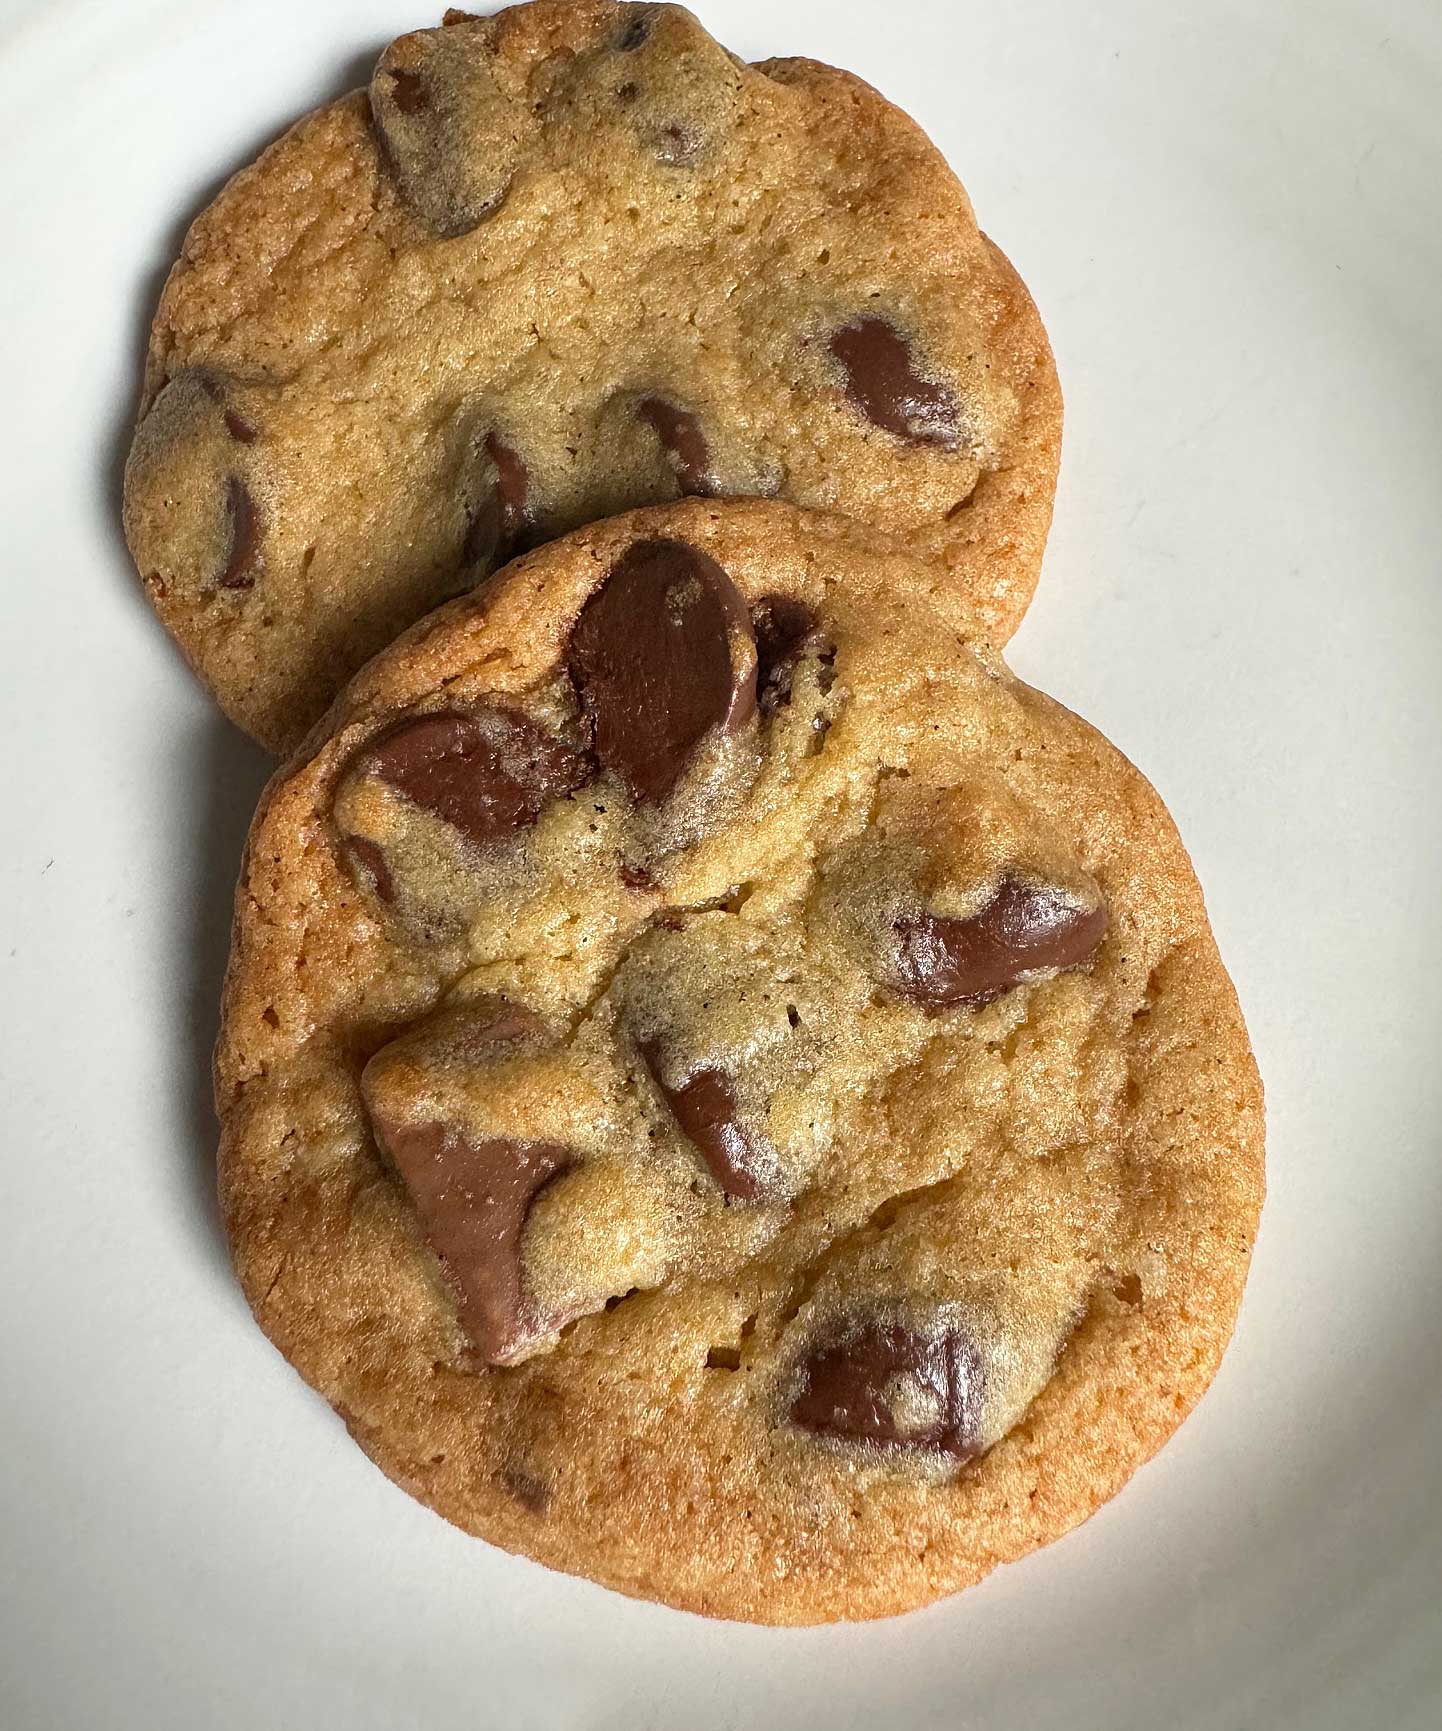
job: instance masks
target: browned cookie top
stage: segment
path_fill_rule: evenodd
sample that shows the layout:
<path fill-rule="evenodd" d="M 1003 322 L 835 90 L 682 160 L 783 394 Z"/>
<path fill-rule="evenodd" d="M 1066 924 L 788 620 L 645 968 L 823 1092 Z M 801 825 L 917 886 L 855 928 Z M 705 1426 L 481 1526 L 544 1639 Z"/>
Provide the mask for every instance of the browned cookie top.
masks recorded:
<path fill-rule="evenodd" d="M 390 1475 L 470 1531 L 625 1590 L 718 1614 L 787 1622 L 885 1614 L 962 1586 L 1083 1518 L 1169 1434 L 1211 1378 L 1239 1301 L 1261 1193 L 1261 1099 L 1242 1023 L 1181 844 L 1142 777 L 1082 722 L 1012 679 L 938 573 L 873 544 L 853 525 L 774 503 L 686 501 L 581 530 L 514 563 L 490 590 L 423 621 L 355 679 L 320 737 L 274 782 L 250 839 L 217 1070 L 225 1206 L 240 1274 L 261 1323 Z"/>
<path fill-rule="evenodd" d="M 468 590 L 514 552 L 621 509 L 685 496 L 772 495 L 847 513 L 897 535 L 944 566 L 994 641 L 1010 635 L 1031 596 L 1048 525 L 1060 434 L 1060 402 L 1046 338 L 1022 284 L 977 229 L 965 192 L 915 124 L 857 79 L 806 60 L 741 65 L 678 6 L 537 0 L 481 20 L 452 12 L 443 27 L 402 37 L 383 54 L 370 88 L 310 115 L 235 179 L 192 227 L 155 317 L 143 407 L 126 478 L 126 533 L 151 599 L 227 712 L 273 748 L 291 746 L 356 666 L 439 600 Z"/>

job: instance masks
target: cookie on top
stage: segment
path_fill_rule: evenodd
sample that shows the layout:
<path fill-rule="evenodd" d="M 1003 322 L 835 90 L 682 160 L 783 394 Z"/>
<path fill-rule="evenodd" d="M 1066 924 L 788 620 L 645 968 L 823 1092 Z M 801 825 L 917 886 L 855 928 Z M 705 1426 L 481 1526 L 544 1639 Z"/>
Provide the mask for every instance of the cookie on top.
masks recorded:
<path fill-rule="evenodd" d="M 224 1204 L 239 1274 L 261 1325 L 394 1480 L 472 1533 L 621 1590 L 719 1616 L 785 1623 L 890 1614 L 961 1588 L 1082 1520 L 1167 1438 L 1208 1384 L 1236 1317 L 1262 1193 L 1262 1100 L 1245 1030 L 1182 844 L 1154 791 L 1092 728 L 1011 676 L 943 570 L 914 561 L 849 522 L 771 502 L 690 501 L 628 514 L 549 543 L 414 628 L 349 685 L 325 726 L 272 784 L 249 839 L 217 1066 Z"/>

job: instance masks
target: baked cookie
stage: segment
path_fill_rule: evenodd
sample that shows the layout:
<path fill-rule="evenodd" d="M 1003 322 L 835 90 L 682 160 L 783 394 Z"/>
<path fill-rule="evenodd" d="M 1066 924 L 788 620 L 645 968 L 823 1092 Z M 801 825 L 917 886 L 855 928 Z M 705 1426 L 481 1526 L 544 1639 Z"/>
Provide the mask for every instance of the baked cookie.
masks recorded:
<path fill-rule="evenodd" d="M 247 846 L 217 1064 L 223 1202 L 239 1275 L 261 1325 L 391 1478 L 457 1524 L 503 1546 L 627 1592 L 718 1616 L 788 1623 L 887 1615 L 963 1587 L 1087 1517 L 1164 1441 L 1207 1387 L 1233 1326 L 1262 1197 L 1262 1103 L 1246 1033 L 1182 845 L 1154 791 L 1093 729 L 1014 678 L 971 628 L 949 577 L 870 543 L 855 523 L 770 502 L 683 502 L 584 528 L 513 563 L 490 590 L 443 608 L 370 663 L 267 793 Z"/>
<path fill-rule="evenodd" d="M 1062 418 L 1048 341 L 1022 283 L 977 227 L 965 191 L 915 124 L 855 77 L 803 59 L 742 65 L 679 6 L 538 0 L 483 19 L 450 12 L 446 26 L 401 37 L 382 55 L 371 86 L 307 117 L 232 182 L 193 226 L 159 304 L 125 492 L 125 533 L 152 603 L 228 714 L 272 749 L 290 748 L 356 667 L 437 602 L 470 589 L 510 555 L 582 523 L 680 495 L 770 495 L 843 512 L 893 533 L 948 570 L 995 641 L 1011 635 L 1033 591 L 1050 517 Z"/>

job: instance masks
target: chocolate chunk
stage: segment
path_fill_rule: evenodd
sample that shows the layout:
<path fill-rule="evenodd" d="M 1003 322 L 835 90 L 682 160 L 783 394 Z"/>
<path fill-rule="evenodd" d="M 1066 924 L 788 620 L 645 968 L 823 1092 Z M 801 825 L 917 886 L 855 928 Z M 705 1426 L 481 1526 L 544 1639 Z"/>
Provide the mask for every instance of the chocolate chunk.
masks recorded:
<path fill-rule="evenodd" d="M 511 557 L 530 522 L 528 469 L 519 454 L 492 429 L 484 440 L 484 449 L 495 471 L 495 477 L 486 489 L 471 519 L 463 549 L 463 562 L 490 570 Z"/>
<path fill-rule="evenodd" d="M 683 1085 L 671 1088 L 664 1079 L 658 1043 L 649 1041 L 640 1048 L 647 1069 L 685 1136 L 696 1146 L 725 1196 L 743 1201 L 763 1200 L 777 1192 L 780 1178 L 779 1163 L 774 1147 L 739 1118 L 733 1085 L 724 1071 L 714 1066 L 700 1069 Z"/>
<path fill-rule="evenodd" d="M 571 634 L 567 662 L 593 726 L 596 755 L 639 802 L 661 803 L 674 789 L 713 730 L 734 735 L 753 718 L 756 707 L 756 671 L 753 635 L 744 600 L 723 569 L 701 550 L 674 539 L 634 543 L 583 608 Z"/>
<path fill-rule="evenodd" d="M 698 416 L 665 398 L 653 395 L 642 399 L 637 409 L 637 415 L 652 428 L 670 457 L 682 494 L 696 496 L 713 496 L 717 489 L 710 465 L 710 452 Z"/>
<path fill-rule="evenodd" d="M 492 33 L 485 25 L 468 29 L 439 29 L 415 32 L 392 43 L 382 55 L 370 84 L 371 108 L 386 163 L 408 208 L 437 237 L 451 239 L 469 233 L 499 209 L 539 122 L 532 109 L 498 84 L 490 51 Z"/>
<path fill-rule="evenodd" d="M 343 854 L 353 876 L 364 885 L 368 884 L 378 899 L 388 904 L 393 903 L 395 898 L 395 885 L 383 849 L 372 839 L 358 835 L 346 835 L 342 841 Z"/>
<path fill-rule="evenodd" d="M 586 758 L 515 710 L 493 706 L 469 711 L 422 714 L 403 721 L 358 752 L 350 773 L 376 777 L 418 806 L 438 816 L 479 847 L 501 843 L 535 822 L 546 805 L 575 791 L 591 773 Z"/>
<path fill-rule="evenodd" d="M 223 421 L 229 435 L 239 443 L 252 444 L 257 436 L 256 428 L 233 409 L 224 408 L 226 392 L 221 379 L 210 373 L 198 373 L 192 375 L 205 395 L 223 408 Z"/>
<path fill-rule="evenodd" d="M 903 916 L 894 923 L 898 943 L 896 989 L 929 1011 L 987 1003 L 1036 974 L 1074 968 L 1091 958 L 1109 927 L 1105 905 L 1085 906 L 1056 888 L 1006 876 L 985 908 L 970 918 L 948 918 L 925 911 Z"/>
<path fill-rule="evenodd" d="M 761 598 L 752 609 L 752 621 L 757 643 L 758 677 L 758 703 L 762 713 L 769 716 L 789 700 L 795 665 L 812 642 L 819 642 L 816 617 L 805 603 L 782 594 Z"/>
<path fill-rule="evenodd" d="M 575 1153 L 561 1145 L 494 1138 L 470 1141 L 459 1128 L 442 1122 L 390 1120 L 372 1111 L 372 1123 L 378 1139 L 400 1175 L 414 1203 L 427 1240 L 447 1270 L 457 1292 L 460 1321 L 482 1360 L 493 1365 L 510 1362 L 561 1321 L 540 1316 L 526 1293 L 521 1264 L 521 1241 L 527 1217 L 538 1195 L 551 1182 L 577 1164 Z"/>
<path fill-rule="evenodd" d="M 495 489 L 500 508 L 502 533 L 508 539 L 514 539 L 529 520 L 528 498 L 529 494 L 529 475 L 525 464 L 517 452 L 493 431 L 486 436 L 485 448 L 497 470 Z"/>
<path fill-rule="evenodd" d="M 260 519 L 253 497 L 245 482 L 236 475 L 227 478 L 225 508 L 228 527 L 228 542 L 225 560 L 217 581 L 221 587 L 234 590 L 248 590 L 254 586 L 259 566 L 260 542 Z"/>
<path fill-rule="evenodd" d="M 936 445 L 951 451 L 959 443 L 960 407 L 951 389 L 920 376 L 914 368 L 909 343 L 887 320 L 869 314 L 834 332 L 830 339 L 830 351 L 845 371 L 847 393 L 854 406 L 874 425 L 912 443 Z"/>
<path fill-rule="evenodd" d="M 962 1462 L 981 1452 L 982 1364 L 975 1342 L 953 1322 L 925 1332 L 899 1322 L 865 1320 L 813 1348 L 800 1367 L 800 1385 L 788 1412 L 792 1422 L 811 1433 L 884 1449 L 920 1449 L 941 1451 Z"/>
<path fill-rule="evenodd" d="M 396 106 L 403 114 L 409 116 L 417 114 L 429 106 L 430 96 L 425 82 L 417 72 L 399 69 L 390 71 L 391 93 Z"/>

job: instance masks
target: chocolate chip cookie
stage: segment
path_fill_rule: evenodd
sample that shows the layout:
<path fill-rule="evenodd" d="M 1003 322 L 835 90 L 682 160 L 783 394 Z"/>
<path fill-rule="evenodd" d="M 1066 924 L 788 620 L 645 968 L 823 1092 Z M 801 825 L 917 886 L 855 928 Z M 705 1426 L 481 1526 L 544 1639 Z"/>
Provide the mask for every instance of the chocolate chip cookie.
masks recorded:
<path fill-rule="evenodd" d="M 311 114 L 236 178 L 192 227 L 154 319 L 143 404 L 126 476 L 125 530 L 148 596 L 226 712 L 273 749 L 290 748 L 363 661 L 436 603 L 472 588 L 515 552 L 625 508 L 688 496 L 771 495 L 856 516 L 942 564 L 996 642 L 1010 635 L 1031 596 L 1049 523 L 1060 437 L 1061 403 L 1046 337 L 1024 286 L 977 226 L 964 190 L 917 126 L 855 77 L 803 59 L 742 65 L 679 6 L 537 0 L 484 19 L 450 12 L 445 26 L 401 37 L 383 53 L 370 87 Z"/>
<path fill-rule="evenodd" d="M 785 1623 L 886 1615 L 939 1597 L 1065 1532 L 1110 1496 L 1180 1423 L 1216 1370 L 1240 1301 L 1262 1193 L 1262 1099 L 1246 1033 L 1183 847 L 1151 787 L 1089 726 L 1011 676 L 945 573 L 871 540 L 855 522 L 774 502 L 686 500 L 579 530 L 512 563 L 489 589 L 442 607 L 364 669 L 268 792 L 247 845 L 217 1067 L 223 1201 L 238 1271 L 260 1324 L 390 1477 L 454 1522 L 498 1544 L 630 1593 L 719 1616 Z"/>

